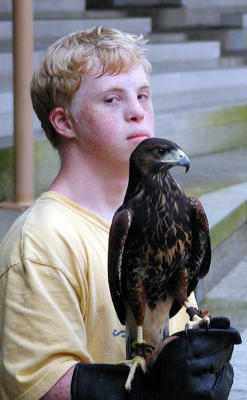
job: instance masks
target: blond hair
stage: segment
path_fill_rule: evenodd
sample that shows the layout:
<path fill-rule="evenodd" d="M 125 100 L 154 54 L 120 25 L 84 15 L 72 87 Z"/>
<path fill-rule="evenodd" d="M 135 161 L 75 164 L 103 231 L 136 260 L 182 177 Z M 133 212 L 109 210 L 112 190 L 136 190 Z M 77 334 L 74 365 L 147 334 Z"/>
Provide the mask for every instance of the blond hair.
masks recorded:
<path fill-rule="evenodd" d="M 66 108 L 70 104 L 72 97 L 81 84 L 83 74 L 89 73 L 98 77 L 107 74 L 111 75 L 126 72 L 134 65 L 138 63 L 142 64 L 147 76 L 151 70 L 151 66 L 145 56 L 144 40 L 142 34 L 138 37 L 134 35 L 124 33 L 117 30 L 100 26 L 87 30 L 73 33 L 62 38 L 57 41 L 49 47 L 44 58 L 33 76 L 31 84 L 31 96 L 34 109 L 48 138 L 54 147 L 58 147 L 59 141 L 59 135 L 55 130 L 49 120 L 50 111 L 56 107 L 61 107 Z"/>

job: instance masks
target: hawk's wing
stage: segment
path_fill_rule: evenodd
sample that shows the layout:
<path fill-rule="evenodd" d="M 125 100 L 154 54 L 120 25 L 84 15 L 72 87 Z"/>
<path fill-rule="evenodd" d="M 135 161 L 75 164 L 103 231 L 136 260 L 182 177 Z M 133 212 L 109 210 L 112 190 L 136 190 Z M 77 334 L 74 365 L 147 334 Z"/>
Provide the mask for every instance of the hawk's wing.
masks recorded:
<path fill-rule="evenodd" d="M 188 290 L 189 294 L 194 290 L 199 280 L 203 278 L 207 273 L 209 269 L 211 261 L 211 246 L 210 241 L 208 220 L 202 205 L 200 201 L 194 197 L 190 197 L 189 199 L 191 207 L 191 214 L 192 236 L 192 262 L 191 271 L 193 276 L 190 280 Z"/>
<path fill-rule="evenodd" d="M 113 303 L 117 314 L 120 321 L 124 326 L 125 323 L 125 309 L 122 297 L 121 284 L 122 262 L 123 253 L 126 240 L 128 233 L 132 220 L 132 211 L 129 209 L 119 209 L 115 214 L 113 218 L 110 230 L 109 237 L 108 262 L 108 275 L 109 285 Z"/>
<path fill-rule="evenodd" d="M 209 269 L 211 261 L 211 246 L 210 241 L 208 221 L 205 212 L 201 203 L 197 198 L 191 197 L 187 197 L 190 205 L 190 217 L 192 233 L 192 245 L 191 250 L 190 265 L 188 265 L 189 271 L 189 281 L 187 295 L 189 296 L 193 291 L 196 287 L 199 280 L 203 278 L 207 273 Z M 170 317 L 174 316 L 180 309 L 181 305 L 175 300 L 170 311 Z"/>

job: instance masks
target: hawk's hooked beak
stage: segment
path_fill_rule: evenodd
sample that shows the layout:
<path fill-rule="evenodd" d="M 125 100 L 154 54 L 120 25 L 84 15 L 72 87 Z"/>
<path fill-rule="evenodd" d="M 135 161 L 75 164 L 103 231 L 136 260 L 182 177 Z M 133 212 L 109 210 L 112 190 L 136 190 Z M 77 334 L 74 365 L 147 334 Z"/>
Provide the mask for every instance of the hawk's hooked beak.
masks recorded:
<path fill-rule="evenodd" d="M 189 170 L 190 166 L 190 160 L 186 154 L 180 149 L 176 149 L 178 150 L 173 150 L 168 153 L 164 158 L 164 160 L 166 163 L 170 163 L 172 167 L 176 165 L 185 167 L 186 169 L 185 173 L 186 172 Z"/>
<path fill-rule="evenodd" d="M 186 154 L 180 149 L 178 149 L 178 155 L 179 159 L 177 163 L 176 164 L 176 165 L 183 166 L 184 166 L 186 170 L 185 171 L 185 172 L 189 172 L 188 171 L 190 167 L 190 160 Z"/>

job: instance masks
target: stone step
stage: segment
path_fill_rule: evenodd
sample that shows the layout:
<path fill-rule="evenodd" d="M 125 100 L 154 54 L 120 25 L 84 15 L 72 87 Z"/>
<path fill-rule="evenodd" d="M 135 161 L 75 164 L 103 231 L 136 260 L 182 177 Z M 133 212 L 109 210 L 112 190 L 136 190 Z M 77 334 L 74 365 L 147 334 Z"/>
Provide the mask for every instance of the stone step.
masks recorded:
<path fill-rule="evenodd" d="M 49 19 L 57 20 L 80 19 L 110 19 L 108 18 L 116 19 L 128 17 L 128 11 L 124 9 L 110 9 L 84 10 L 80 5 L 80 9 L 76 8 L 70 7 L 70 2 L 66 7 L 58 9 L 52 5 L 50 9 L 44 7 L 41 9 L 34 9 L 34 19 L 37 20 L 51 20 Z"/>
<path fill-rule="evenodd" d="M 213 247 L 217 247 L 217 245 L 231 235 L 231 231 L 228 230 L 227 235 L 224 231 L 224 227 L 228 226 L 231 227 L 232 232 L 244 223 L 247 219 L 247 182 L 244 182 L 237 185 L 228 187 L 218 191 L 200 197 L 203 206 L 208 217 Z"/>
<path fill-rule="evenodd" d="M 247 56 L 244 52 L 238 53 L 233 52 L 233 54 L 229 53 L 223 57 L 214 59 L 203 60 L 181 61 L 177 62 L 169 61 L 152 62 L 152 70 L 154 74 L 162 72 L 162 73 L 181 72 L 195 71 L 194 72 L 201 70 L 215 70 L 230 69 L 234 69 L 238 67 L 243 67 L 247 66 Z"/>
<path fill-rule="evenodd" d="M 160 7 L 161 3 L 161 1 L 159 0 L 145 0 L 145 2 L 142 1 L 144 0 L 115 0 L 114 2 L 114 6 L 117 7 L 121 8 L 126 7 L 130 9 L 137 8 L 145 9 L 151 7 Z M 178 0 L 162 0 L 162 5 L 162 6 L 166 5 L 167 6 L 180 6 L 182 1 Z"/>
<path fill-rule="evenodd" d="M 247 104 L 247 85 L 241 86 L 221 88 L 213 88 L 205 90 L 186 91 L 182 92 L 157 95 L 154 91 L 153 96 L 153 100 L 154 108 L 155 112 L 177 111 L 188 108 L 193 108 L 195 109 L 205 107 L 217 107 L 222 106 L 223 109 L 227 104 L 228 106 L 235 105 L 243 105 Z"/>
<path fill-rule="evenodd" d="M 233 10 L 237 8 L 245 8 L 247 7 L 246 2 L 246 0 L 209 0 L 205 2 L 205 0 L 180 0 L 180 4 L 184 7 L 190 8 L 195 9 L 193 8 L 203 9 L 212 7 L 213 8 L 220 8 L 218 7 L 225 9 L 231 9 Z"/>
<path fill-rule="evenodd" d="M 49 0 L 50 8 L 46 7 L 38 8 L 34 7 L 34 20 L 57 20 L 80 19 L 96 19 L 120 18 L 129 16 L 128 10 L 124 9 L 116 9 L 94 10 L 84 10 L 81 4 L 77 7 L 70 6 L 70 2 L 65 4 L 64 0 L 58 0 L 63 2 L 64 8 L 62 8 L 56 5 Z M 12 21 L 12 11 L 8 10 L 4 11 L 0 3 L 0 21 Z M 38 0 L 41 6 L 43 5 L 43 1 L 41 2 Z"/>
<path fill-rule="evenodd" d="M 225 152 L 210 153 L 203 155 L 202 154 L 191 157 L 191 166 L 189 172 L 185 174 L 183 168 L 175 168 L 171 170 L 172 174 L 183 189 L 187 194 L 199 197 L 205 194 L 209 194 L 216 191 L 245 182 L 247 182 L 247 147 L 241 146 L 234 150 L 224 151 Z M 231 264 L 238 262 L 241 258 L 243 254 L 247 254 L 245 234 L 241 234 L 236 236 L 236 241 L 239 245 L 242 237 L 241 247 L 245 250 L 242 254 L 240 251 L 234 261 L 229 258 L 228 263 L 230 268 Z M 189 152 L 189 144 L 183 149 L 186 153 Z M 207 287 L 209 291 L 214 286 L 215 282 L 213 280 L 212 285 Z M 225 258 L 223 263 L 227 264 Z M 247 221 L 246 223 L 246 230 L 247 228 Z"/>
<path fill-rule="evenodd" d="M 221 22 L 222 26 L 226 27 L 238 27 L 247 28 L 247 14 L 237 13 L 235 14 L 225 14 L 221 15 Z"/>
<path fill-rule="evenodd" d="M 203 308 L 209 309 L 215 315 L 226 315 L 230 318 L 233 325 L 239 329 L 247 327 L 247 314 L 244 321 L 239 326 L 239 313 L 232 313 L 234 301 L 239 304 L 246 302 L 242 308 L 246 308 L 247 296 L 243 295 L 245 284 L 245 278 L 242 272 L 246 268 L 247 254 L 246 245 L 247 221 L 247 182 L 243 182 L 232 186 L 227 187 L 199 197 L 204 208 L 209 222 L 212 251 L 212 258 L 210 270 L 206 277 L 201 281 L 197 291 L 200 298 L 204 300 Z M 238 160 L 243 169 L 247 167 L 247 159 Z M 216 175 L 221 176 L 217 170 Z M 228 157 L 231 153 L 226 153 Z M 234 294 L 232 290 L 234 287 Z"/>
<path fill-rule="evenodd" d="M 150 59 L 151 63 L 158 62 L 171 62 L 191 61 L 200 60 L 202 61 L 207 60 L 218 59 L 220 56 L 220 46 L 219 42 L 215 41 L 209 42 L 195 42 L 173 43 L 153 43 L 147 46 L 148 51 L 146 56 Z"/>
<path fill-rule="evenodd" d="M 72 10 L 75 12 L 79 12 L 85 9 L 85 0 L 70 0 L 69 2 L 62 0 L 54 0 L 56 1 L 45 0 L 39 1 L 41 0 L 33 0 L 33 7 L 34 13 L 38 13 L 43 11 L 52 13 L 53 12 L 58 12 L 58 10 L 65 12 L 69 12 Z M 12 0 L 0 0 L 0 7 L 1 13 L 9 14 L 12 13 Z"/>
<path fill-rule="evenodd" d="M 175 110 L 162 110 L 155 113 L 155 127 L 156 135 L 162 137 L 172 140 L 179 144 L 183 148 L 188 149 L 187 152 L 193 156 L 215 152 L 225 151 L 243 146 L 247 146 L 247 102 L 244 104 L 236 104 L 229 105 L 225 104 L 203 107 L 186 107 Z"/>
<path fill-rule="evenodd" d="M 151 18 L 135 17 L 123 18 L 95 18 L 77 19 L 55 20 L 34 20 L 34 38 L 35 38 L 53 41 L 56 39 L 69 33 L 90 28 L 97 25 L 102 25 L 126 31 L 126 32 L 139 34 L 142 33 L 146 36 L 152 31 Z M 12 39 L 12 21 L 0 21 L 0 35 L 1 39 Z"/>
<path fill-rule="evenodd" d="M 172 43 L 185 42 L 187 41 L 187 37 L 186 33 L 171 33 L 157 32 L 153 32 L 149 34 L 149 39 L 151 43 Z"/>
<path fill-rule="evenodd" d="M 155 43 L 147 44 L 147 56 L 152 63 L 173 61 L 171 62 L 175 63 L 180 63 L 186 61 L 192 62 L 197 61 L 217 60 L 220 56 L 220 47 L 219 43 L 214 41 L 208 42 L 198 42 L 172 43 Z M 2 75 L 7 75 L 11 73 L 12 65 L 12 52 L 2 52 L 0 55 L 0 80 Z M 34 66 L 36 66 L 39 60 L 44 53 L 45 46 L 42 50 L 36 50 L 34 53 Z M 52 39 L 47 39 L 50 41 Z"/>
<path fill-rule="evenodd" d="M 210 70 L 206 70 L 165 73 L 165 67 L 163 73 L 155 73 L 151 75 L 152 88 L 154 95 L 163 95 L 173 93 L 177 93 L 189 91 L 219 88 L 234 87 L 243 85 L 247 85 L 247 67 L 241 67 L 237 68 L 215 69 Z"/>
<path fill-rule="evenodd" d="M 207 303 L 215 300 L 219 301 L 218 308 L 222 308 L 222 300 L 225 299 L 225 310 L 215 310 L 211 304 L 203 305 L 203 308 L 209 309 L 212 312 L 216 311 L 216 315 L 225 315 L 226 308 L 235 301 L 241 303 L 241 301 L 247 302 L 247 296 L 243 296 L 244 278 L 237 279 L 236 269 L 242 270 L 246 268 L 247 252 L 246 246 L 247 220 L 247 183 L 246 181 L 200 196 L 200 200 L 205 210 L 209 222 L 211 242 L 211 246 L 213 251 L 212 256 L 211 268 L 208 274 L 200 283 L 197 289 L 197 297 L 204 300 Z M 215 173 L 218 178 L 219 184 L 222 179 L 225 184 L 225 177 L 220 178 L 223 171 L 220 161 L 227 164 L 233 153 L 233 164 L 237 164 L 241 165 L 241 171 L 247 167 L 246 148 L 242 148 L 238 150 L 240 159 L 236 158 L 237 153 L 235 152 L 221 154 L 212 161 L 213 163 L 217 160 L 214 166 L 216 170 Z M 232 295 L 232 284 L 227 290 L 230 281 L 237 283 L 233 286 L 236 293 Z M 234 318 L 234 323 L 236 315 L 228 315 L 231 319 Z M 236 180 L 240 177 L 237 171 L 235 174 Z M 205 181 L 207 180 L 204 173 L 201 172 Z M 247 315 L 244 322 L 247 328 Z M 225 165 L 226 175 L 228 175 L 228 169 Z M 208 169 L 212 172 L 212 166 L 208 166 Z M 203 158 L 209 159 L 213 157 L 207 156 Z M 232 312 L 230 306 L 228 312 Z M 240 156 L 245 154 L 245 158 Z M 199 167 L 203 168 L 203 164 Z M 243 276 L 240 272 L 239 276 Z M 231 251 L 229 255 L 229 248 Z"/>
<path fill-rule="evenodd" d="M 247 282 L 247 276 L 246 272 L 247 264 L 247 257 L 246 257 L 238 263 L 233 270 L 231 270 L 226 276 L 222 277 L 221 281 L 210 290 L 207 294 L 207 299 L 219 299 L 228 301 L 228 300 L 240 302 L 245 301 L 247 307 L 247 296 L 246 292 Z M 233 281 L 236 284 L 232 285 Z M 241 277 L 241 279 L 238 278 Z"/>
<path fill-rule="evenodd" d="M 245 214 L 241 212 L 245 207 L 245 202 L 243 201 L 238 209 L 237 214 L 243 216 L 238 221 L 236 225 L 226 224 L 225 221 L 231 216 L 231 210 L 229 210 L 229 215 L 225 216 L 222 221 L 222 231 L 224 231 L 224 239 L 213 251 L 210 272 L 202 281 L 201 299 L 206 298 L 208 293 L 216 287 L 221 281 L 225 277 L 244 259 L 247 257 L 246 239 L 247 231 L 247 223 L 244 218 Z M 222 166 L 218 162 L 215 166 L 217 171 Z M 231 157 L 234 152 L 227 152 L 226 155 Z M 229 185 L 233 191 L 237 187 L 235 183 L 234 186 Z M 229 235 L 226 235 L 226 230 L 229 229 Z M 216 157 L 222 155 L 216 152 Z M 242 164 L 241 161 L 243 160 L 238 160 L 238 164 Z M 247 148 L 239 150 L 244 150 L 245 154 Z M 243 163 L 246 166 L 247 161 Z M 247 322 L 247 313 L 246 315 L 246 324 Z M 228 163 L 228 159 L 226 159 L 226 163 Z M 225 193 L 223 190 L 223 197 Z M 227 175 L 227 169 L 225 169 Z"/>
<path fill-rule="evenodd" d="M 230 51 L 246 51 L 247 47 L 247 28 L 231 28 L 227 29 L 221 28 L 219 29 L 191 29 L 186 31 L 187 36 L 189 40 L 203 41 L 204 40 L 208 41 L 211 40 L 215 40 L 220 41 L 222 50 L 223 52 Z"/>
<path fill-rule="evenodd" d="M 227 7 L 225 8 L 221 8 L 205 7 L 203 10 L 199 7 L 191 8 L 187 7 L 179 8 L 163 8 L 151 9 L 153 10 L 144 14 L 152 16 L 153 28 L 153 32 L 163 32 L 168 30 L 173 31 L 177 33 L 176 30 L 181 29 L 201 27 L 207 28 L 210 27 L 222 27 L 222 16 L 228 13 L 230 18 L 230 14 L 243 13 L 247 13 L 247 4 L 245 1 L 245 8 L 231 8 Z"/>
<path fill-rule="evenodd" d="M 185 29 L 183 28 L 202 26 L 218 26 L 220 23 L 220 13 L 210 9 L 206 9 L 202 11 L 199 9 L 176 8 L 171 8 L 169 9 L 163 8 L 152 11 L 151 15 L 153 24 L 153 32 L 161 32 L 166 30 Z"/>
<path fill-rule="evenodd" d="M 234 70 L 239 67 L 243 67 L 247 65 L 247 55 L 243 51 L 236 57 L 234 52 L 225 57 L 214 58 L 213 53 L 211 54 L 212 58 L 204 59 L 197 59 L 197 55 L 191 57 L 191 60 L 186 60 L 186 53 L 184 52 L 179 54 L 175 52 L 173 48 L 169 45 L 170 51 L 166 51 L 166 48 L 162 46 L 164 51 L 161 55 L 157 54 L 157 55 L 147 52 L 147 56 L 152 64 L 152 68 L 153 74 L 180 72 L 180 73 L 192 71 L 196 72 L 202 70 L 204 71 L 209 70 L 214 70 L 219 71 L 223 69 L 230 69 Z M 12 90 L 12 53 L 0 53 L 0 93 L 5 93 Z M 34 67 L 36 67 L 40 58 L 44 55 L 44 51 L 34 51 Z M 231 79 L 235 79 L 234 74 Z M 147 46 L 148 50 L 149 46 Z M 160 59 L 160 61 L 156 61 Z"/>
<path fill-rule="evenodd" d="M 151 43 L 146 45 L 147 51 L 147 55 L 151 63 L 158 62 L 165 62 L 170 61 L 174 62 L 189 61 L 201 60 L 201 61 L 218 59 L 220 56 L 220 46 L 219 42 L 213 41 L 208 42 L 202 42 L 168 43 Z M 12 67 L 12 53 L 8 51 L 9 52 L 0 52 L 0 75 L 4 75 L 9 74 Z M 44 53 L 44 49 L 47 46 L 44 46 L 42 50 L 36 50 L 34 53 L 34 65 L 37 65 L 37 61 L 41 58 Z M 47 39 L 50 41 L 52 39 Z"/>

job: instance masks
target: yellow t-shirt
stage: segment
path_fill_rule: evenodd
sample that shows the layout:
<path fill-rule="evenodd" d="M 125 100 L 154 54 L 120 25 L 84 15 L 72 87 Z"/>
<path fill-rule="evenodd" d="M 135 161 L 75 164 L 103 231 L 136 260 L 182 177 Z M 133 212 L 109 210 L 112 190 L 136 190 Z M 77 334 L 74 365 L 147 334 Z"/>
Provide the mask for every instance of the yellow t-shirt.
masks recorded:
<path fill-rule="evenodd" d="M 79 361 L 90 363 L 115 363 L 125 358 L 124 328 L 119 322 L 112 303 L 108 286 L 107 265 L 107 251 L 109 230 L 110 226 L 105 220 L 54 192 L 46 192 L 16 221 L 1 244 L 0 255 L 0 400 L 36 400 L 43 396 L 67 370 Z M 170 333 L 183 329 L 188 318 L 183 309 L 170 322 Z"/>

